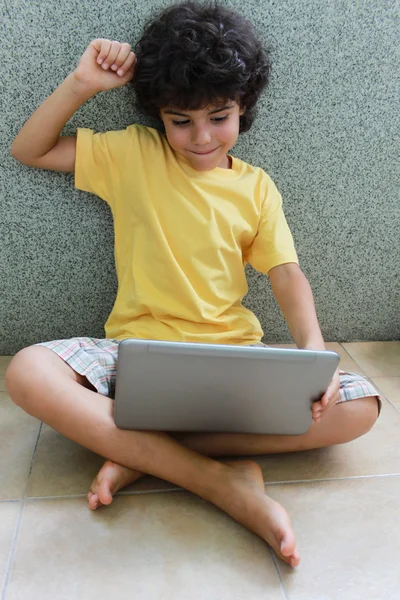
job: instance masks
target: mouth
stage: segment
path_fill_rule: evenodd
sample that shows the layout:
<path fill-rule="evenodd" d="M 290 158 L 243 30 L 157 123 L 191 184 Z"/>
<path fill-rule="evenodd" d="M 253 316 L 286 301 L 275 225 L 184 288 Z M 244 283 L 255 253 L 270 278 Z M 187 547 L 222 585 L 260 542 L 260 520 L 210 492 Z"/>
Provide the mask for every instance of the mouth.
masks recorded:
<path fill-rule="evenodd" d="M 200 152 L 190 151 L 193 153 L 197 155 L 208 155 L 212 153 L 216 150 L 218 149 L 216 148 L 207 152 Z"/>

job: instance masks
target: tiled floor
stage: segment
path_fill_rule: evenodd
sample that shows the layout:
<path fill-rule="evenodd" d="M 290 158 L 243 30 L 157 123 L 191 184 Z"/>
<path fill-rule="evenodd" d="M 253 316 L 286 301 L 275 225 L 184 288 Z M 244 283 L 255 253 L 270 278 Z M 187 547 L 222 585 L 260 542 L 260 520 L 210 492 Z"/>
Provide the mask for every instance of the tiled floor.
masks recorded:
<path fill-rule="evenodd" d="M 216 508 L 197 497 L 151 477 L 143 479 L 118 496 L 110 507 L 94 512 L 87 510 L 86 494 L 92 479 L 102 460 L 28 416 L 10 402 L 4 386 L 4 372 L 11 357 L 0 357 L 0 427 L 0 582 L 3 600 L 108 600 L 116 597 L 149 600 L 359 600 L 399 600 L 400 590 L 400 342 L 328 344 L 330 348 L 340 352 L 342 368 L 363 373 L 372 379 L 385 396 L 382 415 L 369 434 L 351 443 L 322 450 L 256 458 L 263 469 L 267 492 L 285 506 L 291 516 L 302 557 L 301 565 L 294 570 L 277 560 L 266 544 Z"/>

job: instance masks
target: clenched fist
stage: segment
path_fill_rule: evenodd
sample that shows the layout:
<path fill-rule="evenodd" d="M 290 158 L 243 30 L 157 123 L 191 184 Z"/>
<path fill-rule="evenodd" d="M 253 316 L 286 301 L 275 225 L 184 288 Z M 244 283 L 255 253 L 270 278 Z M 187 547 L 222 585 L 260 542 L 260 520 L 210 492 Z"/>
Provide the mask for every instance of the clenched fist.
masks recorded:
<path fill-rule="evenodd" d="M 132 79 L 136 62 L 136 56 L 131 50 L 131 46 L 127 43 L 122 43 L 105 39 L 96 39 L 91 41 L 88 47 L 82 56 L 77 67 L 74 72 L 75 79 L 90 95 L 115 88 L 121 87 L 127 83 Z"/>

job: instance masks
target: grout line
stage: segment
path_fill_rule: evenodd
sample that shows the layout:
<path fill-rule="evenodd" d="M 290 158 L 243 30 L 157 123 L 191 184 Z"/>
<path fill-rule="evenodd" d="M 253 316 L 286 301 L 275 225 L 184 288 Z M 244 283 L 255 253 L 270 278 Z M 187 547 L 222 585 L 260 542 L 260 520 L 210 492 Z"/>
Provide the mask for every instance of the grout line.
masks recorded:
<path fill-rule="evenodd" d="M 287 593 L 280 571 L 277 557 L 274 551 L 270 545 L 268 543 L 268 547 L 271 557 L 271 559 L 274 565 L 276 571 L 278 575 L 285 600 L 289 600 Z"/>
<path fill-rule="evenodd" d="M 6 593 L 9 581 L 11 566 L 13 562 L 15 553 L 15 549 L 18 535 L 22 518 L 23 502 L 21 502 L 16 524 L 12 540 L 11 547 L 8 559 L 5 570 L 5 574 L 2 592 L 1 596 L 1 600 L 6 600 Z"/>
<path fill-rule="evenodd" d="M 3 503 L 17 503 L 21 502 L 21 499 L 13 498 L 8 498 L 10 499 L 5 498 L 4 499 L 0 499 L 0 504 Z"/>
<path fill-rule="evenodd" d="M 390 477 L 399 477 L 400 473 L 387 473 L 383 474 L 367 475 L 354 476 L 334 477 L 330 478 L 318 479 L 289 480 L 279 481 L 265 481 L 264 484 L 268 486 L 271 485 L 275 486 L 278 485 L 282 485 L 302 483 L 320 483 L 336 481 L 349 481 L 365 479 L 381 478 Z"/>
<path fill-rule="evenodd" d="M 183 488 L 166 488 L 168 489 L 150 490 L 138 490 L 117 492 L 113 497 L 142 495 L 149 494 L 147 495 L 153 494 L 169 492 L 183 492 L 188 491 Z M 60 495 L 29 497 L 29 496 L 24 499 L 24 502 L 32 502 L 44 500 L 72 499 L 87 498 L 87 493 L 79 493 L 81 494 Z"/>
<path fill-rule="evenodd" d="M 376 388 L 379 393 L 381 397 L 381 401 L 386 400 L 400 415 L 400 410 L 390 401 L 386 394 L 384 394 L 377 384 L 373 381 L 372 376 L 367 375 L 365 370 L 361 368 L 361 367 L 358 363 L 342 344 L 341 342 L 340 345 L 349 357 L 354 361 L 357 366 L 362 372 L 365 378 L 372 386 Z M 382 410 L 384 409 L 383 402 L 382 404 Z M 384 376 L 387 377 L 393 377 L 391 376 Z M 377 377 L 379 376 L 374 376 Z"/>
<path fill-rule="evenodd" d="M 354 361 L 357 366 L 363 373 L 363 375 L 372 386 L 376 388 L 384 400 L 385 399 L 400 415 L 400 410 L 391 402 L 386 394 L 384 394 L 377 384 L 373 380 L 372 376 L 368 375 L 364 369 L 362 369 L 358 362 L 355 359 L 347 350 L 343 345 L 344 341 L 343 343 L 339 343 L 342 348 L 350 358 Z M 393 377 L 388 375 L 383 377 Z M 373 376 L 378 378 L 378 375 Z M 382 408 L 383 410 L 383 405 Z"/>
<path fill-rule="evenodd" d="M 377 384 L 373 381 L 373 377 L 385 377 L 389 378 L 392 377 L 396 377 L 396 375 L 371 375 L 367 373 L 365 369 L 361 367 L 361 366 L 358 362 L 348 351 L 343 345 L 343 344 L 348 343 L 353 343 L 351 342 L 338 342 L 339 344 L 346 353 L 362 372 L 362 375 L 375 387 L 380 391 L 383 397 L 388 400 L 391 405 L 391 403 L 385 394 L 384 395 L 379 389 Z"/>
<path fill-rule="evenodd" d="M 153 494 L 168 492 L 168 493 L 175 492 L 184 492 L 188 491 L 183 488 L 179 487 L 173 487 L 171 488 L 158 489 L 147 491 L 149 490 L 125 491 L 119 492 L 115 495 L 125 496 L 136 495 L 142 495 L 150 493 Z M 191 493 L 193 492 L 188 492 Z"/>
<path fill-rule="evenodd" d="M 26 498 L 26 493 L 28 489 L 29 482 L 33 467 L 35 457 L 38 445 L 43 423 L 41 423 L 39 427 L 38 433 L 33 451 L 28 473 L 26 484 L 21 502 L 20 508 L 15 528 L 10 550 L 8 561 L 6 566 L 3 587 L 1 596 L 1 600 L 5 600 L 6 596 L 7 589 L 9 581 L 12 563 L 13 563 L 15 554 L 17 541 L 21 524 L 25 498 Z"/>
<path fill-rule="evenodd" d="M 377 387 L 384 399 L 386 399 L 389 404 L 393 407 L 396 412 L 400 415 L 400 409 L 397 408 L 388 398 L 380 389 L 376 384 L 373 384 Z"/>
<path fill-rule="evenodd" d="M 378 390 L 383 399 L 385 399 L 394 409 L 398 414 L 400 414 L 400 410 L 390 401 L 387 395 L 383 393 L 383 392 L 378 385 L 372 378 L 371 381 L 371 382 Z M 398 376 L 388 376 L 388 378 L 394 377 L 394 378 Z M 380 376 L 374 376 L 377 377 L 382 377 Z"/>
<path fill-rule="evenodd" d="M 36 496 L 38 497 L 32 496 L 33 497 L 28 496 L 24 499 L 24 503 L 29 503 L 44 500 L 48 500 L 69 499 L 85 498 L 87 497 L 87 493 L 81 493 L 79 494 L 62 495 L 40 496 Z"/>
<path fill-rule="evenodd" d="M 23 500 L 25 500 L 31 476 L 36 455 L 40 437 L 43 425 L 42 421 L 40 424 L 38 433 L 36 441 L 33 452 L 29 470 L 26 484 L 23 497 Z"/>
<path fill-rule="evenodd" d="M 368 479 L 392 477 L 399 477 L 400 473 L 386 473 L 388 474 L 367 475 L 317 479 L 290 480 L 276 481 L 264 481 L 264 486 L 274 486 L 296 484 L 307 484 L 340 481 L 350 481 Z M 147 495 L 167 493 L 178 492 L 184 492 L 191 493 L 183 488 L 177 487 L 175 488 L 167 488 L 151 490 L 137 490 L 117 492 L 114 497 Z M 35 502 L 43 500 L 76 499 L 88 497 L 86 493 L 80 493 L 76 494 L 53 495 L 45 496 L 26 496 L 23 501 L 24 503 L 31 502 Z M 18 500 L 13 500 L 13 502 L 18 502 Z M 4 502 L 8 502 L 8 500 L 4 500 Z"/>
<path fill-rule="evenodd" d="M 299 483 L 310 483 L 330 481 L 340 481 L 377 478 L 390 477 L 396 477 L 400 476 L 400 472 L 398 473 L 389 473 L 368 475 L 352 476 L 336 477 L 320 479 L 289 480 L 277 481 L 264 481 L 264 485 L 275 485 Z M 183 488 L 178 487 L 176 488 L 169 488 L 153 490 L 137 490 L 117 492 L 117 495 L 134 495 L 170 492 L 180 491 L 188 491 Z"/>
<path fill-rule="evenodd" d="M 343 345 L 343 343 L 348 343 L 346 342 L 338 342 L 340 346 L 347 355 L 357 366 L 361 371 L 361 375 L 368 378 L 366 373 L 365 371 L 358 363 L 355 359 L 348 351 Z"/>

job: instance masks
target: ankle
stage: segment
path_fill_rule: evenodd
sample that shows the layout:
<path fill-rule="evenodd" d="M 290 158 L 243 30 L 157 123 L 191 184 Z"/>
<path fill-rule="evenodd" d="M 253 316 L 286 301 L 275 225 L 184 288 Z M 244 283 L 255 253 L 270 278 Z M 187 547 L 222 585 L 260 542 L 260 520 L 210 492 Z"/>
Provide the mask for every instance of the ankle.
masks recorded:
<path fill-rule="evenodd" d="M 233 486 L 232 483 L 232 468 L 226 464 L 216 461 L 212 461 L 212 463 L 209 467 L 207 474 L 204 472 L 204 479 L 201 485 L 201 489 L 198 494 L 205 499 L 219 506 L 225 497 L 226 500 L 226 495 L 230 493 Z"/>

